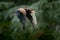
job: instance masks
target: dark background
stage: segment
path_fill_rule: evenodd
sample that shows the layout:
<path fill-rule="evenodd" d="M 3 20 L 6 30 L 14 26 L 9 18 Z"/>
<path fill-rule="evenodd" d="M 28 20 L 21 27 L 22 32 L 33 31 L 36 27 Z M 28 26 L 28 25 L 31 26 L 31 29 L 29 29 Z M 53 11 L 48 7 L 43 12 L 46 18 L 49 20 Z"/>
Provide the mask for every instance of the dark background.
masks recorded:
<path fill-rule="evenodd" d="M 0 0 L 0 40 L 60 40 L 60 0 Z M 19 20 L 16 15 L 14 17 L 13 14 L 15 14 L 15 13 L 18 8 L 21 8 L 19 7 L 26 8 L 27 7 L 32 9 L 36 11 L 36 15 L 38 26 L 37 26 L 39 30 L 37 30 L 33 31 L 32 24 L 31 26 L 30 22 L 27 21 L 26 25 L 27 23 L 26 30 L 24 33 L 22 30 L 22 26 Z"/>

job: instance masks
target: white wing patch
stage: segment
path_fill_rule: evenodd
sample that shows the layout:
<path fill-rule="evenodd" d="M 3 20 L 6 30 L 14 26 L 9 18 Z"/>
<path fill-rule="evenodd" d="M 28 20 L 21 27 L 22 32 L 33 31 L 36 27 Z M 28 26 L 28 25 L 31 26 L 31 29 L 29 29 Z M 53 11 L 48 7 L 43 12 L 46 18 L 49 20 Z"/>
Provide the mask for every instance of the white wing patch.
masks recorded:
<path fill-rule="evenodd" d="M 37 25 L 37 19 L 36 21 L 35 11 L 32 11 L 31 15 L 32 15 L 33 20 L 32 20 L 34 25 Z"/>

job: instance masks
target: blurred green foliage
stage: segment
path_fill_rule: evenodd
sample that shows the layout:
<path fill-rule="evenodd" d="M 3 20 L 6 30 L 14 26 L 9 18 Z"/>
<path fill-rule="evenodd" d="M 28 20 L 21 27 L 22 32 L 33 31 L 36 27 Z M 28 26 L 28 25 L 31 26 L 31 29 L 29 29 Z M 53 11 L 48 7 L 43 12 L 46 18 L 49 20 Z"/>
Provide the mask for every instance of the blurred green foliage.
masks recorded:
<path fill-rule="evenodd" d="M 0 12 L 6 11 L 7 10 L 13 7 L 14 7 L 14 3 L 12 2 L 0 2 Z"/>
<path fill-rule="evenodd" d="M 59 30 L 60 26 L 60 0 L 0 0 L 0 40 L 60 40 L 60 28 Z M 22 7 L 24 8 L 27 7 L 32 9 L 36 11 L 36 14 L 38 25 L 39 30 L 35 30 L 33 33 L 33 29 L 30 23 L 28 22 L 27 21 L 26 32 L 23 32 L 22 30 L 22 26 L 19 20 L 16 16 L 12 16 L 14 13 L 15 15 L 16 10 L 21 7 Z"/>
<path fill-rule="evenodd" d="M 1 0 L 0 2 L 3 2 L 1 1 L 6 2 L 13 2 L 18 5 L 23 5 L 21 4 L 25 5 L 28 5 L 36 2 L 40 0 Z"/>

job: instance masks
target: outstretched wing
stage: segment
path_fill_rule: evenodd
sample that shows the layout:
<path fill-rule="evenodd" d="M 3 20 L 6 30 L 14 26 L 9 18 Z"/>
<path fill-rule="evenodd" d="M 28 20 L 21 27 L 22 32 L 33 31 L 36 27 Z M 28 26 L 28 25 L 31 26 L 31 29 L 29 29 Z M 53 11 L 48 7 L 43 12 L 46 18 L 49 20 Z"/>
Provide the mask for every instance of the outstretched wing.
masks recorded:
<path fill-rule="evenodd" d="M 35 28 L 36 24 L 37 26 L 37 19 L 36 21 L 35 11 L 30 11 L 32 12 L 27 14 L 29 15 L 27 17 Z"/>
<path fill-rule="evenodd" d="M 37 24 L 37 20 L 35 15 L 35 11 L 31 11 L 31 15 L 33 19 L 32 22 L 35 27 Z"/>
<path fill-rule="evenodd" d="M 21 23 L 22 23 L 23 27 L 23 30 L 25 30 L 25 25 L 26 21 L 25 17 L 22 12 L 21 13 L 18 9 L 16 13 L 16 14 L 18 18 L 19 18 Z"/>

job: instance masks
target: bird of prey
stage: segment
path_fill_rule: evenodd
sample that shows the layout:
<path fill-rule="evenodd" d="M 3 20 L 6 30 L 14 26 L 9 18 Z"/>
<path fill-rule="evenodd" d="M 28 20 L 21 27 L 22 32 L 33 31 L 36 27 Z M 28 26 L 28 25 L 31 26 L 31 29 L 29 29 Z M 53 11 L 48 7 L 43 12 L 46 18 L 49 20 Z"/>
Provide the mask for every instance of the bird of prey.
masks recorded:
<path fill-rule="evenodd" d="M 34 28 L 37 24 L 36 16 L 35 15 L 35 11 L 31 9 L 27 8 L 19 8 L 18 10 L 17 8 L 16 14 L 18 18 L 19 18 L 21 23 L 22 23 L 23 27 L 23 30 L 25 30 L 26 22 L 26 18 L 28 18 L 28 19 L 31 23 Z"/>

